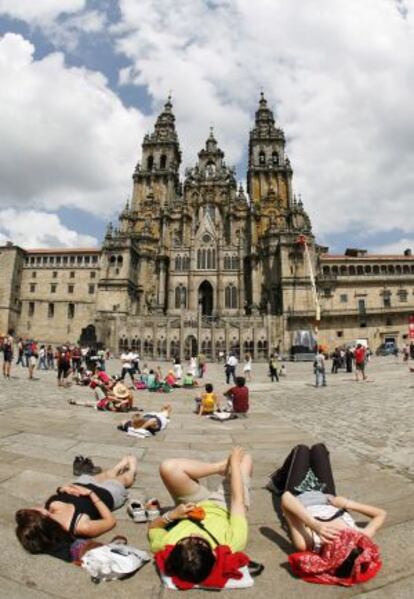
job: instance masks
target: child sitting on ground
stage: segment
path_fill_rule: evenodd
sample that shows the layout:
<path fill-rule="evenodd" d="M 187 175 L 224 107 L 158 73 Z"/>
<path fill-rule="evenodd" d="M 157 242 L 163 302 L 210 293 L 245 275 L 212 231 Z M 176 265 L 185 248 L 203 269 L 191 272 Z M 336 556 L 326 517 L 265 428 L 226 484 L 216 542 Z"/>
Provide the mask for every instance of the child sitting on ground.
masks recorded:
<path fill-rule="evenodd" d="M 220 405 L 217 396 L 213 391 L 213 385 L 209 383 L 205 385 L 205 393 L 202 394 L 201 397 L 196 398 L 196 411 L 200 416 L 213 414 L 216 411 L 220 411 Z"/>
<path fill-rule="evenodd" d="M 185 388 L 191 388 L 197 386 L 198 386 L 198 384 L 196 380 L 195 381 L 194 376 L 191 372 L 187 372 L 183 379 L 183 384 L 181 385 Z"/>
<path fill-rule="evenodd" d="M 130 420 L 123 421 L 117 428 L 122 431 L 127 432 L 134 432 L 143 429 L 148 431 L 153 435 L 160 431 L 165 429 L 169 422 L 172 410 L 171 404 L 165 404 L 160 412 L 151 412 L 141 415 L 136 415 Z"/>

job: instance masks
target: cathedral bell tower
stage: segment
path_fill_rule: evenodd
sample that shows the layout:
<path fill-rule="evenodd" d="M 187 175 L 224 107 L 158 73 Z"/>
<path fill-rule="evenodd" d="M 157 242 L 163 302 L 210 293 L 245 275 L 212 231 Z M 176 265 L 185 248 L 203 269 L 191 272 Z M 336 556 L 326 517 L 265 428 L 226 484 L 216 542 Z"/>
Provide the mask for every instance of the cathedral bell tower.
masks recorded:
<path fill-rule="evenodd" d="M 275 119 L 272 111 L 268 106 L 263 93 L 261 93 L 258 109 L 255 116 L 255 127 L 250 131 L 248 170 L 247 176 L 248 192 L 253 205 L 257 208 L 271 194 L 275 195 L 281 208 L 287 210 L 291 206 L 292 198 L 291 184 L 292 172 L 289 160 L 285 153 L 285 137 L 283 131 L 275 126 Z"/>
<path fill-rule="evenodd" d="M 165 208 L 172 205 L 179 191 L 179 168 L 181 161 L 181 153 L 177 133 L 175 127 L 175 117 L 172 111 L 171 97 L 169 96 L 163 110 L 158 117 L 153 132 L 144 136 L 142 147 L 142 162 L 137 164 L 133 176 L 134 187 L 131 207 L 132 211 L 139 211 L 142 205 L 150 195 L 152 202 L 160 208 Z"/>

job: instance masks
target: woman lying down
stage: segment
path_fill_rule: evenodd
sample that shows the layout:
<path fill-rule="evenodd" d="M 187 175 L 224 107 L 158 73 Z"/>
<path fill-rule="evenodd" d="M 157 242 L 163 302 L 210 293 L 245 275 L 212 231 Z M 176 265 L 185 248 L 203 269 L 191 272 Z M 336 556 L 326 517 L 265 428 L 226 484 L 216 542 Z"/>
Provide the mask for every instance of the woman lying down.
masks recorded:
<path fill-rule="evenodd" d="M 267 488 L 281 495 L 281 507 L 289 528 L 291 540 L 298 553 L 291 555 L 289 561 L 295 574 L 308 581 L 349 586 L 357 582 L 363 582 L 374 576 L 381 566 L 378 548 L 371 540 L 386 519 L 386 513 L 383 509 L 337 495 L 327 448 L 322 444 L 316 444 L 310 448 L 304 445 L 294 447 L 281 467 L 272 474 Z M 370 519 L 366 526 L 359 528 L 349 511 L 365 516 Z"/>
<path fill-rule="evenodd" d="M 148 412 L 142 415 L 135 415 L 132 419 L 123 421 L 117 428 L 122 431 L 127 432 L 127 435 L 144 437 L 147 436 L 153 436 L 157 433 L 165 429 L 169 424 L 172 408 L 170 404 L 165 404 L 160 412 Z"/>

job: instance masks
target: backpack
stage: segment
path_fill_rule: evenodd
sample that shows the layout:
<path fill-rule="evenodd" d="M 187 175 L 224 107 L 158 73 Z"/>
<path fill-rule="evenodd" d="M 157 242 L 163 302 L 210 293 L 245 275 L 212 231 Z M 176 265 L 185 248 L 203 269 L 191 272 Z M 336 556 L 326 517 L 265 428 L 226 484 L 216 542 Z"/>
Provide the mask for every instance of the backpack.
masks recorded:
<path fill-rule="evenodd" d="M 151 559 L 148 553 L 126 544 L 123 544 L 118 541 L 96 547 L 86 552 L 81 559 L 81 565 L 90 575 L 94 583 L 125 578 L 132 575 Z"/>

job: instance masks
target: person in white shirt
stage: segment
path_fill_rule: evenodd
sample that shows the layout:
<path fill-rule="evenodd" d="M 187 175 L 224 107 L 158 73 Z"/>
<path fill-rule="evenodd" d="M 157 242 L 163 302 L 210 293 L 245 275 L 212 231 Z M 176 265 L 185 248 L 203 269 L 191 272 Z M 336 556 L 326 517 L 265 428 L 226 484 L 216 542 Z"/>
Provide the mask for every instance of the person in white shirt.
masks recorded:
<path fill-rule="evenodd" d="M 238 362 L 237 357 L 232 353 L 230 353 L 226 361 L 225 369 L 226 381 L 227 384 L 230 384 L 230 379 L 232 376 L 234 384 L 236 384 L 236 369 Z"/>
<path fill-rule="evenodd" d="M 127 374 L 130 376 L 132 384 L 135 388 L 134 367 L 133 363 L 134 355 L 129 349 L 126 349 L 124 353 L 121 354 L 122 370 L 121 375 L 121 379 L 123 382 L 126 375 Z"/>

